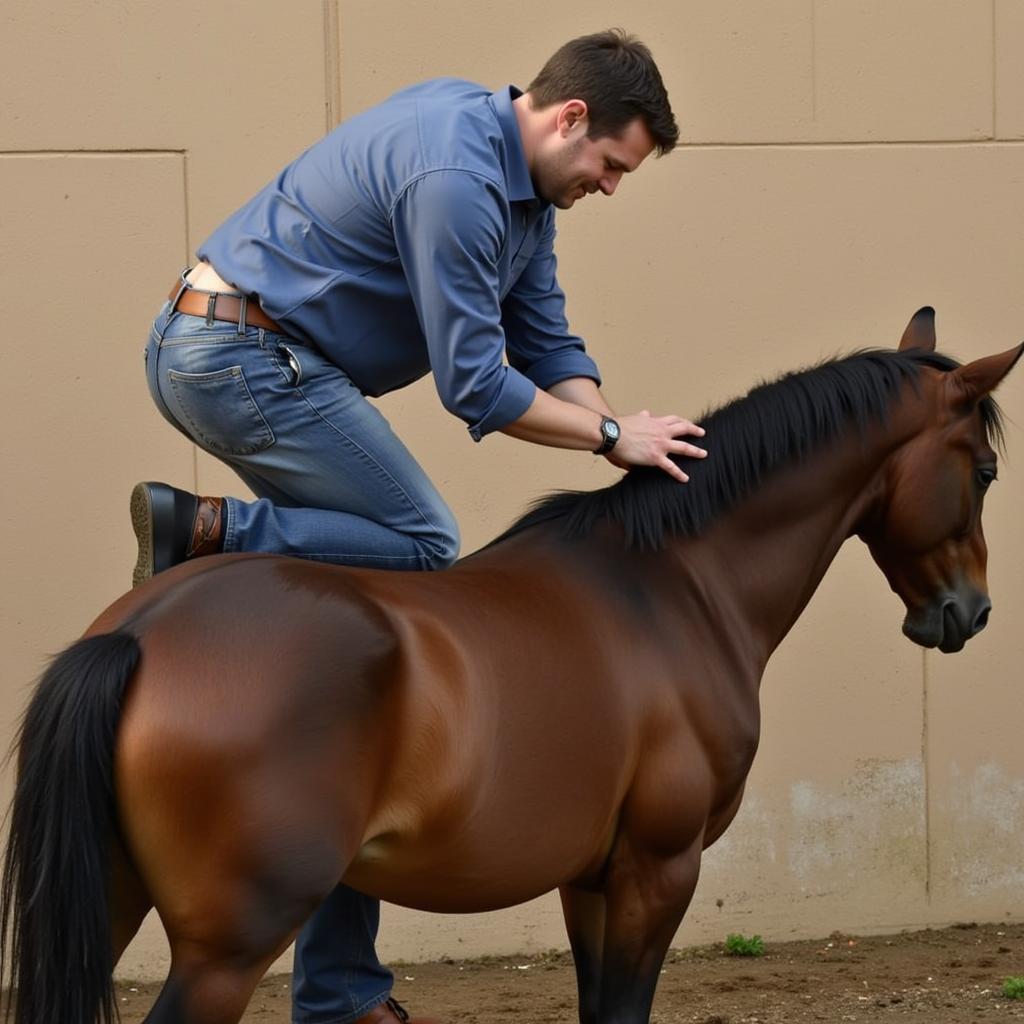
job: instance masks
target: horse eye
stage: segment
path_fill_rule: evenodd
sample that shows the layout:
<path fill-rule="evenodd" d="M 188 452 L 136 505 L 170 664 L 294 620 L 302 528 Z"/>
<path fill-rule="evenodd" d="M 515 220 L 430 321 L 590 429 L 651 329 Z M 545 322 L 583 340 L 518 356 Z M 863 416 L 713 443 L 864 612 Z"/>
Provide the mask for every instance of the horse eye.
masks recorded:
<path fill-rule="evenodd" d="M 976 470 L 975 474 L 977 483 L 980 489 L 984 491 L 997 479 L 997 473 L 995 469 L 991 467 L 983 467 Z"/>

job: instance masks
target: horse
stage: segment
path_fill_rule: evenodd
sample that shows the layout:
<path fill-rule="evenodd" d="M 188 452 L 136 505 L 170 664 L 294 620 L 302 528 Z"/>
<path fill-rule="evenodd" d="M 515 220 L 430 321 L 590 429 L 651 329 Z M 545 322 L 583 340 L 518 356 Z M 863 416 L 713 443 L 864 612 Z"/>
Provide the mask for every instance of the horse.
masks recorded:
<path fill-rule="evenodd" d="M 934 311 L 926 306 L 911 319 L 897 350 L 863 350 L 766 383 L 703 418 L 711 458 L 687 462 L 688 485 L 657 470 L 633 470 L 604 490 L 551 495 L 493 542 L 442 573 L 412 573 L 349 569 L 279 556 L 236 554 L 185 562 L 117 600 L 45 671 L 19 728 L 17 781 L 2 883 L 3 956 L 17 984 L 15 1024 L 88 1024 L 113 1018 L 112 968 L 152 906 L 158 911 L 172 951 L 169 976 L 146 1020 L 150 1024 L 230 1024 L 239 1020 L 260 978 L 339 882 L 405 907 L 449 913 L 505 908 L 559 888 L 576 971 L 581 1024 L 647 1023 L 662 961 L 696 887 L 702 852 L 719 838 L 736 814 L 759 739 L 759 683 L 769 657 L 797 619 L 844 540 L 858 535 L 907 609 L 902 631 L 916 644 L 952 653 L 983 628 L 990 612 L 981 513 L 1003 438 L 1003 420 L 991 393 L 1023 353 L 1024 345 L 962 365 L 935 351 Z"/>

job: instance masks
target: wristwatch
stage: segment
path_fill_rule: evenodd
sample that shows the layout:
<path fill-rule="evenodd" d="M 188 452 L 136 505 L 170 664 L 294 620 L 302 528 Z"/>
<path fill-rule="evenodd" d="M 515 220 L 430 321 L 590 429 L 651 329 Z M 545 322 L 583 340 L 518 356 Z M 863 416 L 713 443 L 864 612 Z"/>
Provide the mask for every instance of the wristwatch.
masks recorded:
<path fill-rule="evenodd" d="M 593 454 L 598 455 L 605 455 L 613 449 L 621 436 L 621 432 L 619 424 L 613 419 L 607 416 L 603 416 L 600 424 L 600 428 L 602 436 L 602 442 L 600 446 L 594 450 Z"/>

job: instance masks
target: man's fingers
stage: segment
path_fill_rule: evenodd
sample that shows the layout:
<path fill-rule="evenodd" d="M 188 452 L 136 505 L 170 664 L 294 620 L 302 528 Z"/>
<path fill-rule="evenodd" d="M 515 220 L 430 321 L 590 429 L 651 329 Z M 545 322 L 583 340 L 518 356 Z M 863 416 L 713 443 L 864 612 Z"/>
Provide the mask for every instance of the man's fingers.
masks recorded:
<path fill-rule="evenodd" d="M 671 476 L 681 483 L 687 483 L 689 479 L 688 475 L 674 462 L 668 458 L 664 458 L 658 465 Z"/>
<path fill-rule="evenodd" d="M 708 455 L 706 450 L 690 443 L 678 440 L 670 442 L 670 450 L 677 454 L 695 458 L 704 458 Z"/>
<path fill-rule="evenodd" d="M 705 429 L 688 420 L 680 419 L 673 427 L 673 431 L 676 436 L 693 435 L 691 436 L 701 437 L 705 435 Z"/>
<path fill-rule="evenodd" d="M 674 416 L 659 417 L 661 424 L 675 436 L 693 435 L 699 437 L 704 436 L 705 432 L 704 428 L 682 417 Z"/>

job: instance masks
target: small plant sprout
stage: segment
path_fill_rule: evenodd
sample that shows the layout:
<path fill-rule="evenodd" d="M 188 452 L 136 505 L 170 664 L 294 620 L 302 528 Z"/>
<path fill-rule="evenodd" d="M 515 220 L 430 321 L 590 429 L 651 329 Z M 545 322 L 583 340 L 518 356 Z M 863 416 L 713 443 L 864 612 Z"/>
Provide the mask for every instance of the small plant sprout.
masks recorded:
<path fill-rule="evenodd" d="M 729 934 L 726 939 L 726 950 L 729 955 L 736 956 L 758 957 L 763 955 L 765 951 L 764 943 L 760 934 L 748 938 L 740 934 Z"/>
<path fill-rule="evenodd" d="M 1007 999 L 1024 1000 L 1024 976 L 1016 976 L 1005 979 L 1002 988 L 1002 993 Z"/>

